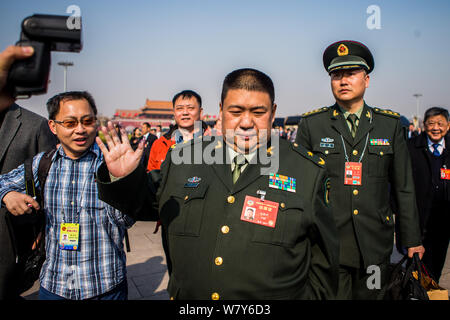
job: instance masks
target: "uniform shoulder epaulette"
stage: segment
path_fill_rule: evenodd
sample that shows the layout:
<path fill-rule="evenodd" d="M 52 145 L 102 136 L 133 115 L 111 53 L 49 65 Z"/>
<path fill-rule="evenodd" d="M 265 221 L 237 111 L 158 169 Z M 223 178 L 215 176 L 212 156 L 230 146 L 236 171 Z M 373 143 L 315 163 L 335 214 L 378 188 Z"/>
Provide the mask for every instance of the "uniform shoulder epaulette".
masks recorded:
<path fill-rule="evenodd" d="M 396 118 L 399 118 L 400 116 L 400 114 L 394 111 L 387 109 L 373 108 L 373 110 L 375 113 L 384 115 Z"/>
<path fill-rule="evenodd" d="M 321 107 L 323 108 L 319 108 L 302 114 L 301 117 L 306 117 L 316 114 L 324 112 L 328 110 L 330 108 L 328 107 Z"/>
<path fill-rule="evenodd" d="M 305 148 L 297 143 L 293 143 L 292 146 L 293 150 L 297 152 L 304 157 L 309 160 L 313 162 L 319 166 L 322 167 L 326 166 L 325 165 L 325 160 L 318 156 L 313 154 L 313 152 L 309 151 Z"/>
<path fill-rule="evenodd" d="M 200 143 L 203 141 L 201 136 L 190 140 L 189 140 L 178 143 L 176 143 L 170 146 L 170 150 L 182 148 L 184 148 L 188 146 L 194 145 L 195 144 Z"/>
<path fill-rule="evenodd" d="M 199 143 L 200 143 L 203 141 L 202 136 L 189 140 L 185 141 L 184 141 L 180 143 L 174 144 L 169 148 L 173 149 L 177 148 L 183 148 L 187 146 L 193 145 Z"/>

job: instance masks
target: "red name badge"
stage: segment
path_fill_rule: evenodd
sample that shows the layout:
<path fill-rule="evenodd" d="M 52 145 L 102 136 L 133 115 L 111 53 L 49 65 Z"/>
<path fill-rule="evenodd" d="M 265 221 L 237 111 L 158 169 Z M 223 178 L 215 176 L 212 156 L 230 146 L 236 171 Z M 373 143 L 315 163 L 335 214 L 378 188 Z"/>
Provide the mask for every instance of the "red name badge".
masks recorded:
<path fill-rule="evenodd" d="M 450 180 L 450 169 L 441 168 L 441 179 L 448 180 Z"/>
<path fill-rule="evenodd" d="M 279 203 L 266 200 L 263 201 L 259 198 L 248 196 L 246 196 L 241 215 L 241 220 L 265 226 L 274 228 L 276 223 L 277 215 L 278 211 Z"/>
<path fill-rule="evenodd" d="M 356 162 L 345 162 L 345 166 L 344 183 L 346 185 L 361 185 L 362 183 L 362 163 Z"/>

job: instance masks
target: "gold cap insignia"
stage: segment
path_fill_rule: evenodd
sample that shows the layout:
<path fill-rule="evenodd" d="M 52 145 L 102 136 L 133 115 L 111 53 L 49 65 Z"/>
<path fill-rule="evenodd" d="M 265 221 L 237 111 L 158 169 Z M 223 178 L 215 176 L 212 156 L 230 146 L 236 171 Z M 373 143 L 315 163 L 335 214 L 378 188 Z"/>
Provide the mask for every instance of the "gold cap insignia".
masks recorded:
<path fill-rule="evenodd" d="M 344 44 L 340 44 L 337 49 L 337 52 L 339 56 L 344 56 L 349 54 L 349 52 L 348 47 Z"/>

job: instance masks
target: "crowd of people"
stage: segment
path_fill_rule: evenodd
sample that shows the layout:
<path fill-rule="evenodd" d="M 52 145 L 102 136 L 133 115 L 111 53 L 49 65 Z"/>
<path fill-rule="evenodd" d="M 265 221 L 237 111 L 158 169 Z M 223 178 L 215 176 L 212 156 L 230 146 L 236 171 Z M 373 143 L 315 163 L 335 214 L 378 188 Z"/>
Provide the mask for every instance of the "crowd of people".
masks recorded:
<path fill-rule="evenodd" d="M 437 282 L 440 278 L 449 242 L 450 193 L 449 114 L 445 108 L 432 107 L 425 112 L 422 132 L 405 134 L 399 114 L 393 111 L 369 106 L 364 99 L 374 65 L 373 55 L 364 44 L 354 41 L 339 41 L 326 48 L 323 55 L 324 68 L 329 75 L 335 104 L 303 114 L 297 128 L 273 127 L 276 112 L 275 87 L 270 77 L 259 70 L 247 68 L 232 71 L 223 79 L 219 119 L 212 128 L 202 121 L 202 100 L 199 93 L 184 89 L 172 98 L 175 124 L 166 132 L 145 122 L 129 136 L 123 129 L 112 124 L 98 127 L 95 99 L 86 91 L 59 93 L 47 101 L 48 121 L 16 105 L 7 88 L 7 73 L 14 60 L 29 57 L 34 51 L 28 47 L 10 46 L 0 54 L 0 199 L 2 207 L 0 218 L 0 299 L 18 299 L 21 293 L 18 284 L 23 271 L 15 261 L 17 244 L 27 235 L 27 228 L 7 225 L 7 216 L 24 217 L 42 209 L 45 214 L 45 260 L 40 273 L 39 298 L 45 300 L 127 300 L 126 258 L 123 245 L 126 230 L 140 219 L 157 221 L 156 233 L 160 228 L 169 276 L 168 292 L 173 299 L 315 299 L 369 300 L 384 299 L 389 279 L 389 267 L 395 229 L 398 248 L 411 259 L 415 254 L 423 260 Z M 40 163 L 45 156 L 51 159 L 40 201 L 27 194 L 25 159 L 32 158 L 32 177 L 39 190 Z M 379 285 L 368 287 L 374 266 L 380 270 Z M 104 136 L 103 142 L 97 135 L 99 129 Z"/>

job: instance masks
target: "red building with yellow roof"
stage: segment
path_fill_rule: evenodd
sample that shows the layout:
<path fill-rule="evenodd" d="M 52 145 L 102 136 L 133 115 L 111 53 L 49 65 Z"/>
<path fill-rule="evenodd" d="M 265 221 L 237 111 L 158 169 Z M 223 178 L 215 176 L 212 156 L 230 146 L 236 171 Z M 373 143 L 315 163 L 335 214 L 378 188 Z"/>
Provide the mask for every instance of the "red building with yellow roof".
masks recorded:
<path fill-rule="evenodd" d="M 159 101 L 146 99 L 145 105 L 139 109 L 117 109 L 111 121 L 115 124 L 120 124 L 124 128 L 129 131 L 136 127 L 140 127 L 144 122 L 148 122 L 153 128 L 160 124 L 164 130 L 164 128 L 169 128 L 170 125 L 174 123 L 173 109 L 171 101 Z"/>

